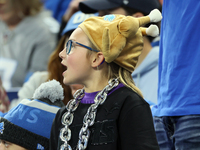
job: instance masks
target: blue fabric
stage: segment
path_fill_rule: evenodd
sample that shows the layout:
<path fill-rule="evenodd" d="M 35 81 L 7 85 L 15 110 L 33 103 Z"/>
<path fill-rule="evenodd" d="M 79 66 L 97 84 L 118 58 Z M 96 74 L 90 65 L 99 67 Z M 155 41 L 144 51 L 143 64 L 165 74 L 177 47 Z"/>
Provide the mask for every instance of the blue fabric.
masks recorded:
<path fill-rule="evenodd" d="M 27 82 L 31 76 L 32 76 L 34 72 L 28 72 L 26 75 L 25 80 L 24 78 L 24 82 Z"/>
<path fill-rule="evenodd" d="M 0 117 L 4 117 L 7 113 L 4 113 L 0 111 Z"/>
<path fill-rule="evenodd" d="M 47 9 L 52 11 L 52 14 L 53 16 L 57 21 L 61 23 L 62 19 L 63 16 L 68 7 L 68 6 L 71 1 L 72 0 L 40 0 L 44 3 L 44 7 Z"/>
<path fill-rule="evenodd" d="M 200 148 L 200 122 L 200 115 L 192 115 L 190 116 L 170 117 L 154 117 L 154 124 L 157 137 L 159 146 L 161 150 L 199 150 Z"/>
<path fill-rule="evenodd" d="M 37 100 L 37 103 L 36 100 L 34 104 L 35 106 L 33 107 L 31 107 L 21 103 L 19 104 L 8 112 L 4 117 L 6 119 L 12 123 L 23 128 L 32 132 L 39 135 L 43 136 L 47 138 L 50 138 L 50 133 L 51 127 L 53 120 L 55 117 L 56 113 L 59 108 L 60 107 L 51 106 L 41 101 Z M 43 104 L 50 107 L 41 109 L 40 109 L 36 107 L 37 106 L 41 106 L 39 105 Z M 48 108 L 51 107 L 51 108 L 56 110 L 55 113 L 49 112 Z M 26 101 L 32 101 L 27 99 Z M 34 102 L 33 100 L 32 102 Z"/>
<path fill-rule="evenodd" d="M 154 41 L 156 42 L 152 42 L 151 45 L 152 47 L 157 46 L 159 46 L 159 41 Z"/>
<path fill-rule="evenodd" d="M 19 89 L 18 88 L 16 89 L 13 88 L 13 90 L 7 91 L 7 95 L 10 101 L 10 102 L 14 99 L 18 99 L 18 93 Z"/>
<path fill-rule="evenodd" d="M 63 28 L 62 35 L 63 35 L 69 31 L 76 29 L 80 23 L 81 23 L 88 18 L 94 16 L 98 16 L 98 13 L 92 14 L 85 14 L 80 11 L 77 12 L 72 15 L 72 16 L 69 20 L 67 24 L 64 29 Z"/>
<path fill-rule="evenodd" d="M 178 0 L 166 0 L 163 4 L 162 13 L 163 17 L 161 25 L 160 54 L 159 52 L 159 70 L 158 93 L 158 104 L 152 108 L 152 112 L 154 116 L 176 116 L 196 114 L 200 114 L 200 74 L 200 66 L 199 68 L 200 60 L 200 44 L 199 40 L 200 26 L 200 0 L 186 0 L 182 1 Z"/>

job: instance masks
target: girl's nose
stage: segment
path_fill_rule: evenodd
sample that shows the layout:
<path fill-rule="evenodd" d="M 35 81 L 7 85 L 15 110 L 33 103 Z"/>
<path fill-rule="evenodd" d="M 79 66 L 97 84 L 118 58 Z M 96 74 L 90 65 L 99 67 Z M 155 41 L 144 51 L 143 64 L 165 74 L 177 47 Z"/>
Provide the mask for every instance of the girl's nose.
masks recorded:
<path fill-rule="evenodd" d="M 65 53 L 65 48 L 59 53 L 59 56 L 62 60 L 64 58 L 66 51 Z"/>

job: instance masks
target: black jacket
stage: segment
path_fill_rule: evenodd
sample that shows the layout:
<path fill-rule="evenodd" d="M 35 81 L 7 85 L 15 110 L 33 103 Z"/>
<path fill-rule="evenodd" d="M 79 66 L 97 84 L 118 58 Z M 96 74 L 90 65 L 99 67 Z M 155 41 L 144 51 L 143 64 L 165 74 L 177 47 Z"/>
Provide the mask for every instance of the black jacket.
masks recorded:
<path fill-rule="evenodd" d="M 137 94 L 127 87 L 123 87 L 118 89 L 108 96 L 106 100 L 103 105 L 99 105 L 97 112 L 97 115 L 95 120 L 95 124 L 89 128 L 91 132 L 90 138 L 88 143 L 87 150 L 160 150 L 157 142 L 150 108 L 147 102 Z M 78 140 L 78 136 L 80 129 L 82 126 L 83 116 L 85 115 L 88 108 L 91 104 L 84 104 L 80 103 L 77 109 L 74 114 L 74 119 L 72 124 L 70 127 L 72 135 L 71 139 L 69 142 L 73 150 L 75 150 Z M 65 106 L 59 110 L 53 123 L 50 140 L 50 150 L 59 150 L 61 145 L 63 144 L 59 137 L 60 129 L 64 127 L 61 122 L 62 115 L 66 112 Z"/>

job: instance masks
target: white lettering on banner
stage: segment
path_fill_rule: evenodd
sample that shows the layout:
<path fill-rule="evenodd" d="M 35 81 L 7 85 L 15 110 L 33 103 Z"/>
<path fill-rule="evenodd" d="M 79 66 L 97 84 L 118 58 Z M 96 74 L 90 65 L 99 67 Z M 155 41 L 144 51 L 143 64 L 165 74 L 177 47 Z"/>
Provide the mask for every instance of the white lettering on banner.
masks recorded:
<path fill-rule="evenodd" d="M 18 107 L 18 116 L 15 116 L 20 120 L 25 120 L 30 123 L 36 123 L 38 120 L 38 115 L 39 115 L 41 111 L 37 109 L 32 109 L 31 111 L 29 107 L 26 107 L 24 110 L 24 107 L 20 107 L 19 109 Z M 10 117 L 14 117 L 14 116 L 16 113 L 16 111 L 12 110 L 14 111 L 10 112 Z M 25 115 L 26 114 L 28 113 L 28 115 Z M 24 117 L 26 116 L 26 118 Z"/>
<path fill-rule="evenodd" d="M 25 114 L 26 114 L 29 109 L 30 108 L 24 108 L 26 109 L 20 108 L 19 111 L 19 119 L 22 120 L 23 119 Z"/>
<path fill-rule="evenodd" d="M 34 109 L 29 112 L 31 117 L 33 117 L 31 119 L 29 118 L 26 119 L 27 122 L 32 123 L 36 123 L 38 119 L 37 114 L 41 113 L 40 112 L 40 110 L 36 109 Z"/>
<path fill-rule="evenodd" d="M 17 62 L 16 61 L 12 59 L 4 58 L 0 57 L 0 75 L 3 85 L 3 87 L 7 90 L 9 90 L 10 89 L 12 85 L 11 83 L 11 79 L 15 71 L 17 66 Z"/>
<path fill-rule="evenodd" d="M 85 20 L 90 17 L 95 16 L 94 14 L 89 14 L 79 13 L 81 14 L 77 14 L 74 18 L 73 23 L 75 24 L 83 22 Z"/>

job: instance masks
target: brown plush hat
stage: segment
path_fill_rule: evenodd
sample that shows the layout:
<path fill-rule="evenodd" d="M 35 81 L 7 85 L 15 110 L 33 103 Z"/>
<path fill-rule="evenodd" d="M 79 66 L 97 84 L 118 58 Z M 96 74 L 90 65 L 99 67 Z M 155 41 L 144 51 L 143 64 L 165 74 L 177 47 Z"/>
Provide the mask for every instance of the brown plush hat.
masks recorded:
<path fill-rule="evenodd" d="M 138 18 L 135 18 L 131 16 L 117 15 L 108 15 L 101 17 L 91 17 L 83 22 L 79 26 L 86 34 L 90 40 L 103 54 L 107 63 L 111 63 L 113 61 L 120 66 L 131 72 L 133 72 L 139 57 L 143 48 L 143 35 L 147 35 L 156 36 L 159 34 L 158 27 L 152 24 L 149 28 L 140 27 L 146 24 L 152 22 L 157 22 L 161 20 L 162 16 L 159 10 L 155 9 L 147 16 Z"/>
<path fill-rule="evenodd" d="M 0 0 L 0 4 L 5 4 L 6 2 L 6 0 Z"/>

